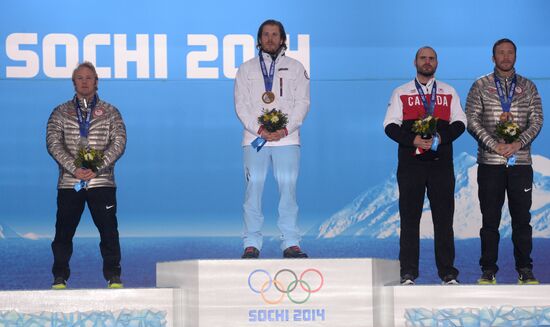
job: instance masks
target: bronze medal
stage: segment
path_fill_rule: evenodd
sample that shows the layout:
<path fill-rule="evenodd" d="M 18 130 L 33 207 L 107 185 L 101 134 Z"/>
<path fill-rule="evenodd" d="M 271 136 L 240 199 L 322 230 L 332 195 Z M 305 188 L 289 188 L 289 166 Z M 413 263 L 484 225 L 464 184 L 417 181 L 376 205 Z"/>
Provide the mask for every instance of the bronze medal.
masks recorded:
<path fill-rule="evenodd" d="M 502 112 L 502 113 L 499 118 L 501 122 L 512 121 L 513 121 L 513 115 L 509 112 Z"/>
<path fill-rule="evenodd" d="M 267 104 L 268 104 L 272 103 L 275 99 L 275 95 L 274 93 L 270 91 L 267 91 L 262 94 L 262 101 Z"/>

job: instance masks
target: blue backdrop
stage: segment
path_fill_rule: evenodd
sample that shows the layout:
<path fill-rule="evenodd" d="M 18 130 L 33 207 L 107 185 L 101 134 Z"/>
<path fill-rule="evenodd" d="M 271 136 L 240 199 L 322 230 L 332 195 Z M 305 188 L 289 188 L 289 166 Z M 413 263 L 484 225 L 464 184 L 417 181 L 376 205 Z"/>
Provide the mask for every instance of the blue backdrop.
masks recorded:
<path fill-rule="evenodd" d="M 469 87 L 477 77 L 492 71 L 491 50 L 494 41 L 507 36 L 518 44 L 516 71 L 536 82 L 544 102 L 550 97 L 550 41 L 549 2 L 544 0 L 522 1 L 358 1 L 329 2 L 281 0 L 276 3 L 241 1 L 60 1 L 51 2 L 33 1 L 2 1 L 0 9 L 0 227 L 27 238 L 51 238 L 54 232 L 57 166 L 45 149 L 45 124 L 53 108 L 74 95 L 70 74 L 77 61 L 94 60 L 100 71 L 99 96 L 118 107 L 127 123 L 128 141 L 127 151 L 117 164 L 118 209 L 121 237 L 240 236 L 242 223 L 241 212 L 243 185 L 241 142 L 242 128 L 233 110 L 233 75 L 240 63 L 254 54 L 253 46 L 258 25 L 267 18 L 282 20 L 289 36 L 291 54 L 303 62 L 311 75 L 311 110 L 302 129 L 302 160 L 298 191 L 301 230 L 315 239 L 368 235 L 378 239 L 397 236 L 397 226 L 374 233 L 351 227 L 327 233 L 322 225 L 339 218 L 351 220 L 350 226 L 369 220 L 369 216 L 346 215 L 345 208 L 368 192 L 382 196 L 391 183 L 397 162 L 397 146 L 383 134 L 382 122 L 392 89 L 414 77 L 413 59 L 417 48 L 429 44 L 437 50 L 439 59 L 438 78 L 455 86 L 464 104 Z M 536 180 L 541 184 L 535 205 L 541 224 L 534 236 L 550 237 L 544 222 L 550 219 L 548 185 L 550 149 L 545 126 L 532 148 L 538 162 Z M 277 187 L 269 182 L 264 195 L 267 234 L 276 234 Z M 475 164 L 471 161 L 477 147 L 471 136 L 466 133 L 456 142 L 455 151 L 466 174 Z M 77 236 L 98 235 L 86 212 Z M 475 238 L 475 226 L 459 227 L 458 238 Z M 398 214 L 394 205 L 384 217 L 390 220 Z M 236 257 L 240 251 L 238 246 L 223 255 Z M 457 215 L 467 208 L 457 205 Z M 372 209 L 366 201 L 361 206 Z"/>

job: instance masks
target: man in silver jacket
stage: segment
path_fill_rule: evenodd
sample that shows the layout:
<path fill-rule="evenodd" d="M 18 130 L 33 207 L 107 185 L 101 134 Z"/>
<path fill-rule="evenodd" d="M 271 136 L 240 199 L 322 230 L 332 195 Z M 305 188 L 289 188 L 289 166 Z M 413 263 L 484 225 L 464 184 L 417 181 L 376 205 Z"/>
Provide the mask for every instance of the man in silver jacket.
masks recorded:
<path fill-rule="evenodd" d="M 74 98 L 56 107 L 49 118 L 47 126 L 47 150 L 58 164 L 59 170 L 56 223 L 56 232 L 52 247 L 54 259 L 52 271 L 54 278 L 52 289 L 65 289 L 70 273 L 69 263 L 73 249 L 72 240 L 84 209 L 86 202 L 94 222 L 100 233 L 100 248 L 103 261 L 103 274 L 108 283 L 108 288 L 122 288 L 120 262 L 121 258 L 116 210 L 116 187 L 114 175 L 114 164 L 124 153 L 126 145 L 126 132 L 125 125 L 119 112 L 114 106 L 100 99 L 97 94 L 98 78 L 95 68 L 90 62 L 83 62 L 74 70 L 72 78 L 76 93 Z M 75 161 L 78 151 L 83 148 L 93 149 L 103 152 L 103 160 L 95 170 L 76 166 Z"/>
<path fill-rule="evenodd" d="M 531 144 L 537 136 L 543 124 L 543 117 L 541 99 L 534 83 L 515 72 L 514 66 L 516 59 L 516 46 L 510 39 L 500 39 L 493 45 L 494 72 L 482 77 L 473 83 L 467 98 L 466 111 L 469 131 L 478 142 L 478 194 L 482 216 L 480 265 L 482 272 L 478 284 L 496 284 L 500 220 L 506 192 L 512 223 L 512 239 L 514 246 L 515 265 L 519 275 L 518 284 L 538 284 L 538 280 L 534 277 L 531 255 L 532 247 L 532 228 L 530 224 L 531 213 L 533 173 L 531 155 Z M 497 135 L 496 128 L 498 121 L 511 121 L 517 124 L 521 132 L 515 141 L 507 143 Z"/>

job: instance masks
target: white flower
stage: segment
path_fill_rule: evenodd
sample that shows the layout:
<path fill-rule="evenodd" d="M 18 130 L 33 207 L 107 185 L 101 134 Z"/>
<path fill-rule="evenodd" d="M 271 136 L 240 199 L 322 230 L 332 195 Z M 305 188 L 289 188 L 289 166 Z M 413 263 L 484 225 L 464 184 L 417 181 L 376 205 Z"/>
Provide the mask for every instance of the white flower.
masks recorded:
<path fill-rule="evenodd" d="M 504 132 L 509 135 L 513 136 L 516 135 L 517 132 L 515 127 L 513 126 L 508 126 L 505 130 Z"/>
<path fill-rule="evenodd" d="M 87 153 L 84 155 L 84 159 L 87 161 L 92 161 L 93 159 L 93 155 L 91 153 Z"/>

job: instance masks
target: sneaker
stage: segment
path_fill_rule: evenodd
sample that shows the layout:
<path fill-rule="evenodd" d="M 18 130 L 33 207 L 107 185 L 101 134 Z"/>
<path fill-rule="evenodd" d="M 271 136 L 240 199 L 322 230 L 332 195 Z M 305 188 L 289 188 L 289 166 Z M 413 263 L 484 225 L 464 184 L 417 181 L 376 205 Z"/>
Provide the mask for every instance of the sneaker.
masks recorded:
<path fill-rule="evenodd" d="M 123 284 L 120 278 L 120 276 L 115 275 L 110 278 L 108 282 L 108 286 L 107 287 L 111 289 L 119 289 L 123 288 Z"/>
<path fill-rule="evenodd" d="M 452 275 L 446 275 L 442 280 L 442 285 L 459 285 L 459 281 L 457 280 L 456 276 Z"/>
<path fill-rule="evenodd" d="M 477 283 L 480 285 L 493 285 L 497 284 L 496 277 L 494 272 L 489 270 L 485 270 L 487 271 L 483 271 L 481 276 L 480 279 L 478 279 Z"/>
<path fill-rule="evenodd" d="M 246 247 L 242 256 L 241 257 L 241 258 L 246 259 L 255 259 L 259 258 L 260 252 L 258 249 L 252 246 L 248 246 L 250 247 Z"/>
<path fill-rule="evenodd" d="M 57 290 L 67 289 L 67 284 L 66 280 L 62 277 L 56 277 L 55 276 L 54 281 L 52 284 L 52 289 Z"/>
<path fill-rule="evenodd" d="M 519 276 L 518 277 L 518 284 L 523 285 L 538 285 L 539 281 L 535 278 L 533 273 L 531 269 L 529 268 L 522 268 L 518 269 Z"/>
<path fill-rule="evenodd" d="M 406 274 L 401 277 L 400 284 L 404 286 L 409 285 L 415 285 L 415 279 L 412 275 L 408 274 Z"/>
<path fill-rule="evenodd" d="M 301 250 L 299 246 L 293 246 L 286 248 L 283 252 L 283 257 L 286 258 L 308 258 L 308 255 Z"/>

